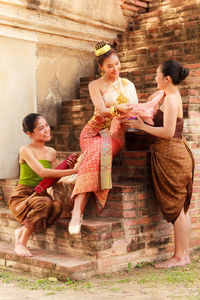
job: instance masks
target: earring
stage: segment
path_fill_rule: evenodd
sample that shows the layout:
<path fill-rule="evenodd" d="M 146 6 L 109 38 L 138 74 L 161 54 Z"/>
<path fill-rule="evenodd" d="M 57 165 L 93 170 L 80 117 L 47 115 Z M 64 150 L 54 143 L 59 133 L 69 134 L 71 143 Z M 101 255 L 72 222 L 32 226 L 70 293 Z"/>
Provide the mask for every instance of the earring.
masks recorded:
<path fill-rule="evenodd" d="M 103 69 L 99 67 L 98 69 L 98 73 L 103 77 L 105 72 L 104 71 Z"/>

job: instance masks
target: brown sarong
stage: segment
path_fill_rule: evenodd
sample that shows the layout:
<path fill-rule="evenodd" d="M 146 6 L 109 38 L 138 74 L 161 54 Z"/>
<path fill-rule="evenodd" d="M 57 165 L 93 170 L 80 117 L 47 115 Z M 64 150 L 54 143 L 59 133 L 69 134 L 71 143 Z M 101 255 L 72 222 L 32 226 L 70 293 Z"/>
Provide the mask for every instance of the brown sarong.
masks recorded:
<path fill-rule="evenodd" d="M 181 211 L 183 207 L 185 214 L 189 207 L 190 202 L 192 194 L 192 187 L 194 172 L 194 158 L 192 153 L 187 144 L 185 138 L 173 138 L 170 140 L 158 138 L 155 142 L 151 147 L 151 166 L 155 192 L 157 200 L 160 206 L 162 212 L 167 221 L 173 223 L 175 222 Z"/>
<path fill-rule="evenodd" d="M 28 197 L 32 195 L 33 191 L 33 187 L 28 186 L 20 184 L 19 183 L 14 192 L 9 200 L 8 204 L 12 214 L 17 221 L 24 225 L 29 229 L 33 230 L 37 230 L 46 229 L 46 227 L 50 227 L 54 222 L 60 215 L 62 211 L 62 205 L 57 201 L 52 200 L 50 195 L 46 191 L 39 196 L 37 195 L 26 201 Z"/>
<path fill-rule="evenodd" d="M 51 187 L 47 189 L 47 191 L 51 196 L 54 200 L 55 199 L 61 203 L 63 208 L 63 211 L 61 215 L 61 218 L 71 218 L 71 212 L 73 208 L 73 204 L 70 198 L 74 187 L 77 176 L 77 174 L 72 174 L 74 175 L 65 176 L 61 178 L 58 182 Z"/>

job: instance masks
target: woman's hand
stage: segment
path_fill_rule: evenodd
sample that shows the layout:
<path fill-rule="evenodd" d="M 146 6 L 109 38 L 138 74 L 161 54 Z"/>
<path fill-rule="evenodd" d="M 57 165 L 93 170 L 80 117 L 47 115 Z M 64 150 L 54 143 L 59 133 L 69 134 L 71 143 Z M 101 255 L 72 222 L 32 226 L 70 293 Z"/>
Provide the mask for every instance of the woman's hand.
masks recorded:
<path fill-rule="evenodd" d="M 124 113 L 125 113 L 129 112 L 132 108 L 133 106 L 132 105 L 128 105 L 123 103 L 124 104 L 120 104 L 116 105 L 115 106 L 119 112 Z"/>
<path fill-rule="evenodd" d="M 142 130 L 144 125 L 144 123 L 142 119 L 138 116 L 137 115 L 137 120 L 129 120 L 125 122 L 125 125 L 127 129 L 131 128 L 135 129 L 139 129 Z"/>

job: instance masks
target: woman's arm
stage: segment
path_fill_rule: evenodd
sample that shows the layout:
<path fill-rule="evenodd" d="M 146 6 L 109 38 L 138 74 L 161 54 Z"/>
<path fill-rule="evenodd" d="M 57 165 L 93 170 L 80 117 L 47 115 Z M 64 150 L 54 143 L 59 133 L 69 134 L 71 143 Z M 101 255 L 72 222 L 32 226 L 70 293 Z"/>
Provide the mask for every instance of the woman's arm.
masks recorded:
<path fill-rule="evenodd" d="M 133 82 L 129 81 L 129 85 L 128 87 L 130 90 L 129 104 L 133 104 L 134 105 L 138 103 L 138 98 L 135 86 Z"/>
<path fill-rule="evenodd" d="M 54 178 L 58 178 L 69 175 L 75 174 L 79 171 L 75 169 L 72 169 L 62 170 L 54 169 L 44 168 L 36 158 L 32 152 L 31 149 L 26 146 L 23 146 L 20 151 L 21 160 L 22 158 L 36 174 L 43 178 L 49 178 L 47 177 Z M 55 157 L 52 159 L 55 160 Z"/>
<path fill-rule="evenodd" d="M 101 94 L 100 89 L 97 83 L 97 80 L 93 80 L 95 81 L 90 82 L 88 87 L 89 89 L 90 96 L 93 103 L 95 107 L 98 111 L 103 117 L 111 117 L 110 110 L 110 108 L 107 108 L 105 105 L 103 98 Z"/>
<path fill-rule="evenodd" d="M 177 116 L 178 112 L 178 106 L 177 101 L 173 98 L 175 97 L 167 96 L 165 99 L 164 108 L 163 127 L 156 127 L 150 126 L 144 123 L 141 118 L 137 117 L 139 119 L 137 120 L 131 120 L 126 122 L 128 128 L 134 128 L 142 130 L 148 133 L 158 137 L 169 139 L 173 137 L 175 132 Z"/>

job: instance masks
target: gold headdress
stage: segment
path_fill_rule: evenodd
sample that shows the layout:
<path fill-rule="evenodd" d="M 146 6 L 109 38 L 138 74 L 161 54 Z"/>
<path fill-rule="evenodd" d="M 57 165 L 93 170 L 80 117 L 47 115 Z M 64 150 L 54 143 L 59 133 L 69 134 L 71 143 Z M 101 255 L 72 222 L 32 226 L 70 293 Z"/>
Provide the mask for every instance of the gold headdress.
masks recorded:
<path fill-rule="evenodd" d="M 109 51 L 111 48 L 105 41 L 103 41 L 95 46 L 95 55 L 98 56 L 99 56 Z"/>

